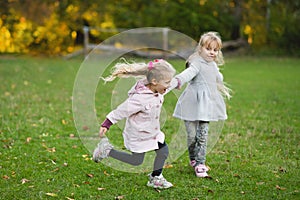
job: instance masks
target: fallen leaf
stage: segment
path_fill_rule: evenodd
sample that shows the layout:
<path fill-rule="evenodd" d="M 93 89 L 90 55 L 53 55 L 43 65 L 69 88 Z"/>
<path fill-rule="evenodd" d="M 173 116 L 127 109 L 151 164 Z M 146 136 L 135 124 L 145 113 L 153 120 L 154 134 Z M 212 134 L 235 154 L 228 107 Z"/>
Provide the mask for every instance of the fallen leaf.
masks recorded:
<path fill-rule="evenodd" d="M 29 143 L 30 142 L 32 138 L 31 137 L 27 137 L 26 142 L 27 143 Z"/>
<path fill-rule="evenodd" d="M 31 180 L 29 180 L 25 178 L 24 177 L 21 181 L 22 184 L 24 184 L 30 181 Z"/>
<path fill-rule="evenodd" d="M 10 177 L 6 175 L 5 176 L 4 174 L 3 179 L 7 180 L 11 178 Z"/>
<path fill-rule="evenodd" d="M 47 151 L 51 153 L 52 153 L 56 152 L 56 148 L 54 147 L 50 148 L 47 148 Z"/>
<path fill-rule="evenodd" d="M 65 162 L 63 165 L 63 166 L 67 167 L 68 165 L 69 164 Z"/>
<path fill-rule="evenodd" d="M 97 190 L 101 191 L 106 189 L 107 188 L 103 188 L 99 187 Z"/>
<path fill-rule="evenodd" d="M 61 121 L 63 125 L 66 125 L 67 123 L 63 118 L 62 121 Z"/>
<path fill-rule="evenodd" d="M 74 134 L 70 134 L 69 136 L 70 138 L 74 138 L 76 136 Z"/>
<path fill-rule="evenodd" d="M 232 176 L 239 178 L 240 178 L 240 175 L 239 174 L 235 174 Z"/>
<path fill-rule="evenodd" d="M 50 172 L 53 172 L 59 171 L 59 168 L 55 168 L 55 169 Z"/>
<path fill-rule="evenodd" d="M 120 195 L 120 196 L 115 197 L 116 200 L 124 199 L 124 195 Z"/>
<path fill-rule="evenodd" d="M 92 174 L 86 174 L 88 177 L 93 178 L 95 176 Z"/>
<path fill-rule="evenodd" d="M 208 193 L 214 193 L 214 191 L 210 189 L 209 188 Z"/>
<path fill-rule="evenodd" d="M 66 199 L 71 200 L 76 200 L 71 198 L 69 198 L 71 197 L 66 197 Z"/>
<path fill-rule="evenodd" d="M 57 197 L 57 194 L 53 193 L 45 193 L 46 195 L 54 197 Z"/>
<path fill-rule="evenodd" d="M 282 187 L 281 187 L 278 185 L 276 185 L 276 189 L 281 190 L 286 190 L 286 188 Z"/>
<path fill-rule="evenodd" d="M 109 174 L 105 171 L 104 172 L 103 171 L 104 175 L 109 176 L 111 175 Z"/>
<path fill-rule="evenodd" d="M 74 187 L 79 187 L 81 186 L 77 184 L 73 184 Z"/>
<path fill-rule="evenodd" d="M 167 169 L 169 168 L 173 168 L 173 165 L 171 164 L 167 164 L 163 167 Z"/>
<path fill-rule="evenodd" d="M 56 165 L 56 162 L 53 160 L 51 160 L 52 164 Z"/>

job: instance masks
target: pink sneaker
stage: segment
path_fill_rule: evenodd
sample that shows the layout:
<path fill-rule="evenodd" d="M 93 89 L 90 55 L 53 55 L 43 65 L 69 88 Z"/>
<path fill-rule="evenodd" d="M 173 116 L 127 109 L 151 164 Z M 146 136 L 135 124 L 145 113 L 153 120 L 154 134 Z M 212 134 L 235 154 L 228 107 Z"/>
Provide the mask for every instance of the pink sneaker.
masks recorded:
<path fill-rule="evenodd" d="M 195 173 L 197 177 L 203 177 L 201 178 L 206 177 L 208 176 L 207 171 L 209 170 L 205 165 L 201 164 L 200 164 L 196 166 L 195 167 Z"/>

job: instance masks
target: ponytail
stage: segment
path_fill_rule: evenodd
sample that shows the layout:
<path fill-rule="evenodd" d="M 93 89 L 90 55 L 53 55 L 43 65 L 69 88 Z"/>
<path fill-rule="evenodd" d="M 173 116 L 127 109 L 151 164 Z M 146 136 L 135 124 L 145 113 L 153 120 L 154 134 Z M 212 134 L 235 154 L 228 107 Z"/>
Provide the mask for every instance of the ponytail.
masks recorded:
<path fill-rule="evenodd" d="M 172 76 L 176 73 L 175 69 L 168 62 L 162 59 L 157 59 L 148 63 L 136 63 L 134 62 L 130 63 L 125 60 L 127 59 L 121 58 L 122 62 L 116 64 L 112 69 L 111 75 L 107 77 L 99 77 L 102 79 L 106 82 L 114 81 L 113 80 L 118 77 L 120 78 L 137 77 L 146 77 L 149 83 L 153 80 L 151 79 L 155 79 L 158 81 L 162 79 L 166 73 L 172 74 Z"/>

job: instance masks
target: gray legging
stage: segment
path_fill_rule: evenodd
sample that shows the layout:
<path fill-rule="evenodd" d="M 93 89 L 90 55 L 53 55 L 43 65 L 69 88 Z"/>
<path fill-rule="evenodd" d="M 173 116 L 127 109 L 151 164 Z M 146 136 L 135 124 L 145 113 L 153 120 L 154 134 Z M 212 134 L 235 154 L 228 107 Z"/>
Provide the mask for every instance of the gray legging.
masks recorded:
<path fill-rule="evenodd" d="M 113 149 L 112 149 L 109 154 L 109 156 L 120 161 L 136 166 L 137 166 L 143 163 L 144 159 L 145 153 L 138 153 L 132 152 L 131 154 Z M 152 176 L 159 176 L 162 172 L 163 167 L 166 159 L 167 159 L 169 152 L 168 147 L 166 143 L 162 143 L 164 144 L 158 142 L 159 149 L 155 150 L 156 154 L 156 156 L 154 162 L 154 168 L 152 174 Z"/>
<path fill-rule="evenodd" d="M 205 164 L 206 158 L 207 141 L 208 135 L 209 126 L 209 122 L 201 121 L 185 121 L 185 124 L 187 132 L 187 141 L 189 154 L 190 160 L 194 160 L 196 161 L 196 165 L 201 164 Z"/>

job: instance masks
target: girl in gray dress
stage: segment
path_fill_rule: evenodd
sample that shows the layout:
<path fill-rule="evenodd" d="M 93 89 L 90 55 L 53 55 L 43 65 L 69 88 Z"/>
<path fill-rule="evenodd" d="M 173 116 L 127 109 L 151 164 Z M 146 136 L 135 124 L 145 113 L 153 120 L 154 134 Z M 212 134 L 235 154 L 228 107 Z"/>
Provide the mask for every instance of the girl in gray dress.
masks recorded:
<path fill-rule="evenodd" d="M 186 63 L 187 68 L 184 71 L 173 78 L 171 85 L 171 88 L 179 88 L 184 84 L 188 82 L 188 84 L 186 88 L 179 98 L 173 115 L 175 117 L 184 120 L 187 133 L 187 139 L 190 162 L 191 166 L 195 168 L 195 173 L 197 177 L 204 177 L 208 176 L 207 172 L 208 168 L 205 164 L 208 132 L 210 120 L 211 121 L 227 120 L 226 106 L 223 98 L 230 98 L 230 89 L 225 86 L 223 82 L 223 76 L 220 72 L 218 66 L 224 64 L 222 53 L 221 51 L 222 43 L 221 39 L 218 33 L 214 32 L 208 32 L 201 36 L 197 49 L 188 59 Z"/>

